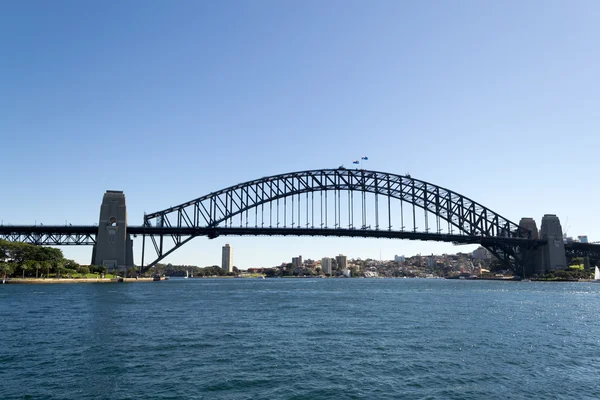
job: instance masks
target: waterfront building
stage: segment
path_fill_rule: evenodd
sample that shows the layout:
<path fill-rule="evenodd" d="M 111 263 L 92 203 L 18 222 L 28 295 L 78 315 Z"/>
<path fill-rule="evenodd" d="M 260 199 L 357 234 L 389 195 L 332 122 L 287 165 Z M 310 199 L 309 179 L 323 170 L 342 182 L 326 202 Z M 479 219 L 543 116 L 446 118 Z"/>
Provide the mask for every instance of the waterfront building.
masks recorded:
<path fill-rule="evenodd" d="M 419 267 L 422 267 L 422 258 L 420 254 L 419 254 L 415 256 L 414 257 L 414 264 Z"/>
<path fill-rule="evenodd" d="M 293 267 L 297 268 L 301 268 L 303 265 L 303 260 L 301 254 L 300 256 L 292 258 L 292 263 Z"/>
<path fill-rule="evenodd" d="M 337 257 L 336 255 L 337 266 L 342 269 L 347 269 L 347 256 L 345 256 L 341 254 L 340 253 Z"/>
<path fill-rule="evenodd" d="M 434 255 L 430 255 L 432 256 L 426 257 L 426 266 L 429 268 L 433 268 L 436 266 L 436 262 L 437 262 L 436 258 Z"/>
<path fill-rule="evenodd" d="M 331 275 L 332 271 L 332 259 L 328 257 L 324 257 L 321 261 L 321 266 L 323 273 L 328 274 L 326 275 Z"/>
<path fill-rule="evenodd" d="M 226 244 L 226 245 L 222 247 L 222 268 L 228 272 L 232 272 L 233 270 L 233 251 L 232 247 L 228 244 Z"/>

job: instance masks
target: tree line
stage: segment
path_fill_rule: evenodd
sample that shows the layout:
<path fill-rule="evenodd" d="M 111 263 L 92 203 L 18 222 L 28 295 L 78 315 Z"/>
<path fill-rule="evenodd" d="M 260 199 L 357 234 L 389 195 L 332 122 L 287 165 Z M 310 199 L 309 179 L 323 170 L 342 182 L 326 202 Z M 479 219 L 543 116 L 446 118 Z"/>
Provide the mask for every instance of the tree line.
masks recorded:
<path fill-rule="evenodd" d="M 166 264 L 157 263 L 156 265 L 151 268 L 147 274 L 157 274 L 171 276 L 186 276 L 186 272 L 194 277 L 215 276 L 236 276 L 239 272 L 237 267 L 233 266 L 233 272 L 228 272 L 216 265 L 203 267 L 199 267 L 194 265 L 174 265 L 170 263 Z"/>
<path fill-rule="evenodd" d="M 10 277 L 63 277 L 75 274 L 85 274 L 97 272 L 107 272 L 99 270 L 103 268 L 95 268 L 99 271 L 91 271 L 88 266 L 81 266 L 73 260 L 65 259 L 61 250 L 55 248 L 39 246 L 18 242 L 11 242 L 0 239 L 0 274 Z"/>

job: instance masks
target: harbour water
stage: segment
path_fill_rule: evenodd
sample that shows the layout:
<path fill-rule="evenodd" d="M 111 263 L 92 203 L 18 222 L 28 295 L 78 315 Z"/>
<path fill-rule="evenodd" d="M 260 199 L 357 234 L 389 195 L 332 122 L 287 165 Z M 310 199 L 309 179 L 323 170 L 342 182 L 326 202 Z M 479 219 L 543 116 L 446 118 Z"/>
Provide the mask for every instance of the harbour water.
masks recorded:
<path fill-rule="evenodd" d="M 139 283 L 47 285 L 0 285 L 0 331 L 2 336 L 0 399 L 427 399 L 600 399 L 600 285 L 589 283 L 504 282 L 425 279 L 173 279 L 168 281 Z"/>

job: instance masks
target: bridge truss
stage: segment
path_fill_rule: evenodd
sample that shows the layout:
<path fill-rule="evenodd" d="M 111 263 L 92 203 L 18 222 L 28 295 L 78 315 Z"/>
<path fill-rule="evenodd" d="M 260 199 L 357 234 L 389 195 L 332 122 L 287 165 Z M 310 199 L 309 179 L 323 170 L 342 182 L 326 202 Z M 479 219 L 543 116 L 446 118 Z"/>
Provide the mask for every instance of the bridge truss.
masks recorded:
<path fill-rule="evenodd" d="M 577 257 L 588 257 L 590 262 L 590 266 L 600 265 L 600 244 L 594 243 L 590 243 L 573 242 L 565 244 L 565 250 L 566 256 L 569 261 Z"/>
<path fill-rule="evenodd" d="M 47 226 L 43 225 L 25 226 L 2 225 L 0 228 L 0 239 L 17 242 L 23 242 L 36 245 L 59 246 L 82 245 L 95 245 L 96 239 L 98 228 L 97 226 Z"/>
<path fill-rule="evenodd" d="M 166 231 L 159 234 L 149 234 L 156 257 L 147 267 L 152 266 L 196 236 L 204 234 L 211 238 L 224 234 L 237 234 L 272 235 L 283 234 L 325 236 L 398 237 L 424 240 L 438 240 L 459 243 L 481 243 L 509 266 L 521 258 L 523 248 L 533 248 L 545 242 L 541 240 L 532 240 L 530 232 L 473 200 L 450 190 L 412 177 L 368 170 L 339 168 L 296 172 L 266 177 L 232 186 L 164 210 L 145 215 L 143 227 Z"/>

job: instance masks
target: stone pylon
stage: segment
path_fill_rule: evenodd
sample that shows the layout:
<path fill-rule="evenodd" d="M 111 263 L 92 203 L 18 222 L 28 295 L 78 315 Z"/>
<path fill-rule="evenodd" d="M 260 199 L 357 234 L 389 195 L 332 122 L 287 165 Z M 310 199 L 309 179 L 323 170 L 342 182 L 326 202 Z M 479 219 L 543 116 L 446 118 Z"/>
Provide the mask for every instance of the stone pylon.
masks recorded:
<path fill-rule="evenodd" d="M 567 268 L 565 249 L 562 229 L 558 216 L 551 214 L 546 214 L 542 219 L 540 234 L 541 239 L 545 239 L 549 242 L 542 248 L 542 264 L 545 272 L 550 271 L 559 270 Z"/>
<path fill-rule="evenodd" d="M 539 274 L 544 273 L 542 262 L 542 257 L 541 248 L 521 248 L 522 271 L 516 271 L 519 273 L 524 275 L 524 277 L 529 277 L 535 274 Z M 524 217 L 519 221 L 519 226 L 531 232 L 531 239 L 539 239 L 539 234 L 536 222 L 533 218 Z"/>
<path fill-rule="evenodd" d="M 107 190 L 104 195 L 101 207 L 98 228 L 97 240 L 93 250 L 92 259 L 92 264 L 97 266 L 104 265 L 110 270 L 116 268 L 123 270 L 134 266 L 133 259 L 133 243 L 130 237 L 127 233 L 127 216 L 125 196 L 122 191 Z"/>

